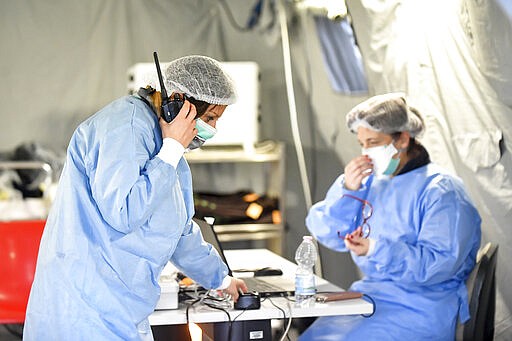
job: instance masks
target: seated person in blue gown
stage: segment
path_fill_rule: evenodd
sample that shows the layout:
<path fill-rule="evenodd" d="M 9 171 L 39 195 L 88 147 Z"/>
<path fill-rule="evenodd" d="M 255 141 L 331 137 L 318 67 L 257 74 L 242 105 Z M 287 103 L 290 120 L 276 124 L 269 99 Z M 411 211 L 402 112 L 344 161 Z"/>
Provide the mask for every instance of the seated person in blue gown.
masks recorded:
<path fill-rule="evenodd" d="M 473 268 L 481 237 L 481 220 L 460 179 L 448 173 L 430 160 L 429 154 L 416 138 L 424 129 L 424 122 L 417 110 L 409 106 L 402 93 L 392 93 L 373 97 L 355 107 L 346 116 L 348 128 L 355 133 L 362 148 L 362 153 L 347 164 L 342 175 L 337 178 L 328 191 L 326 197 L 311 208 L 306 219 L 307 227 L 321 244 L 336 251 L 349 252 L 363 274 L 363 278 L 352 285 L 349 289 L 367 294 L 375 300 L 375 312 L 371 317 L 353 316 L 319 317 L 301 336 L 300 341 L 311 340 L 454 340 L 457 320 L 463 322 L 469 320 L 468 297 L 465 281 Z"/>
<path fill-rule="evenodd" d="M 215 133 L 216 123 L 228 105 L 235 101 L 236 96 L 233 82 L 223 70 L 220 63 L 206 56 L 186 56 L 171 62 L 166 70 L 166 86 L 168 95 L 176 94 L 187 99 L 176 117 L 169 124 L 160 117 L 160 93 L 152 88 L 140 89 L 138 96 L 126 96 L 112 102 L 82 123 L 73 134 L 68 148 L 66 164 L 61 175 L 57 193 L 43 233 L 34 280 L 28 304 L 24 334 L 24 340 L 153 340 L 153 335 L 147 319 L 154 310 L 160 295 L 159 278 L 161 271 L 169 260 L 189 276 L 206 288 L 223 289 L 237 299 L 239 290 L 247 291 L 244 281 L 228 276 L 228 269 L 212 246 L 204 242 L 198 226 L 193 221 L 194 211 L 192 181 L 190 169 L 183 155 L 187 148 L 195 148 Z"/>

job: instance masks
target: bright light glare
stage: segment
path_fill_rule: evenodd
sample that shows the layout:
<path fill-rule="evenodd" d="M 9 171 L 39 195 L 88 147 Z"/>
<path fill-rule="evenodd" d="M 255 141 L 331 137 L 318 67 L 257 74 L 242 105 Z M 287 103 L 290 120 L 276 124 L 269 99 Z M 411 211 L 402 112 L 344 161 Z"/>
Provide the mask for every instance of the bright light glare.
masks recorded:
<path fill-rule="evenodd" d="M 191 338 L 192 341 L 202 341 L 202 331 L 200 327 L 196 324 L 191 322 L 188 325 L 189 331 Z"/>

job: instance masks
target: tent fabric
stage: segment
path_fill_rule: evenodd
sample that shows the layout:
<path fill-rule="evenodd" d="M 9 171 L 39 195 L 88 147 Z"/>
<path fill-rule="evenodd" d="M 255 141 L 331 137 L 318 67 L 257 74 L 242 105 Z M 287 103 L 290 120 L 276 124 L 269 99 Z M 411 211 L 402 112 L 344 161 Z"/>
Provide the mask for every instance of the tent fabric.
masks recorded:
<path fill-rule="evenodd" d="M 3 118 L 17 113 L 17 120 L 3 120 L 0 141 L 3 148 L 9 148 L 22 138 L 27 138 L 25 130 L 20 133 L 20 127 L 39 122 L 39 129 L 28 137 L 38 141 L 48 141 L 47 135 L 54 135 L 47 145 L 52 148 L 61 147 L 68 142 L 74 127 L 86 117 L 117 97 L 127 94 L 127 69 L 137 62 L 153 62 L 153 51 L 158 51 L 161 62 L 168 61 L 189 54 L 204 54 L 223 61 L 224 47 L 218 43 L 222 36 L 218 4 L 213 2 L 193 1 L 182 4 L 161 0 L 145 1 L 107 1 L 95 0 L 84 2 L 54 0 L 51 5 L 46 2 L 23 0 L 10 3 L 0 11 L 0 41 L 4 44 L 0 56 L 0 74 L 3 80 L 0 89 L 4 95 L 0 101 Z M 53 134 L 55 128 L 64 134 Z M 187 17 L 186 24 L 181 21 Z"/>
<path fill-rule="evenodd" d="M 491 1 L 465 1 L 462 3 L 460 16 L 461 24 L 465 32 L 474 57 L 480 69 L 496 92 L 499 99 L 508 105 L 512 105 L 512 58 L 510 58 L 510 51 L 512 51 L 512 3 L 508 0 L 495 0 Z"/>
<path fill-rule="evenodd" d="M 255 60 L 261 69 L 261 139 L 274 139 L 286 142 L 286 219 L 287 227 L 285 256 L 292 260 L 295 249 L 306 232 L 304 225 L 306 211 L 291 134 L 278 26 L 263 35 L 260 29 L 242 33 L 233 28 L 218 0 L 170 1 L 166 0 L 82 1 L 54 0 L 50 1 L 21 0 L 5 2 L 0 13 L 0 74 L 3 80 L 0 84 L 0 146 L 3 151 L 31 139 L 57 151 L 65 147 L 74 129 L 79 122 L 115 98 L 127 94 L 127 69 L 135 63 L 152 61 L 152 51 L 157 51 L 162 62 L 190 54 L 205 54 L 223 61 Z M 512 253 L 510 227 L 512 194 L 510 140 L 512 132 L 509 83 L 505 81 L 510 78 L 510 0 L 465 1 L 419 0 L 413 1 L 347 0 L 356 39 L 362 55 L 370 94 L 392 91 L 406 91 L 426 117 L 427 132 L 423 139 L 433 159 L 462 177 L 484 220 L 483 241 L 499 241 L 497 340 L 512 339 L 511 329 L 512 293 L 506 280 L 512 276 L 512 265 L 506 261 Z M 292 2 L 285 2 L 288 18 L 297 104 L 308 166 L 317 168 L 313 197 L 316 201 L 323 198 L 328 187 L 350 159 L 361 151 L 356 139 L 346 128 L 344 116 L 354 106 L 366 98 L 361 94 L 346 95 L 334 92 L 327 76 L 313 16 L 296 16 Z M 347 288 L 356 276 L 350 257 L 322 250 L 323 268 L 328 279 Z M 254 2 L 229 0 L 228 4 L 238 23 L 245 23 Z M 222 169 L 223 183 L 257 181 Z M 207 182 L 193 171 L 196 188 L 209 189 Z M 491 75 L 504 83 L 501 92 L 491 80 Z"/>
<path fill-rule="evenodd" d="M 330 81 L 333 88 L 336 92 L 351 94 L 352 93 L 366 93 L 368 89 L 360 52 L 355 42 L 352 29 L 347 19 L 339 20 L 331 20 L 326 17 L 320 16 L 315 17 L 316 30 L 321 44 L 323 61 Z"/>
<path fill-rule="evenodd" d="M 511 70 L 510 59 L 499 58 L 502 54 L 512 55 L 510 40 L 500 45 L 501 37 L 492 43 L 483 45 L 483 36 L 489 31 L 480 31 L 481 27 L 467 27 L 493 22 L 495 16 L 489 17 L 491 11 L 484 11 L 478 14 L 478 23 L 468 16 L 464 9 L 477 10 L 477 3 L 487 3 L 478 6 L 497 7 L 499 0 L 480 2 L 460 0 L 389 1 L 351 0 L 346 3 L 353 18 L 355 31 L 362 52 L 371 93 L 376 94 L 394 91 L 405 91 L 413 103 L 425 116 L 427 129 L 422 141 L 430 152 L 433 160 L 447 167 L 462 177 L 483 217 L 483 240 L 511 246 L 512 238 L 509 232 L 509 222 L 512 218 L 511 144 L 512 132 L 512 109 L 507 105 L 512 98 L 511 91 L 501 91 L 507 86 L 512 86 L 512 81 L 508 75 Z M 510 339 L 512 333 L 506 329 L 512 326 L 512 292 L 507 280 L 512 275 L 512 267 L 507 260 L 507 253 L 502 253 L 498 268 L 498 287 L 503 303 L 498 305 L 496 339 Z M 489 75 L 492 68 L 495 76 L 503 74 L 500 87 L 496 89 Z M 503 36 L 508 37 L 512 32 L 509 28 Z M 480 42 L 480 46 L 475 46 L 475 37 Z M 471 38 L 468 32 L 475 33 Z M 482 52 L 485 47 L 490 51 Z"/>

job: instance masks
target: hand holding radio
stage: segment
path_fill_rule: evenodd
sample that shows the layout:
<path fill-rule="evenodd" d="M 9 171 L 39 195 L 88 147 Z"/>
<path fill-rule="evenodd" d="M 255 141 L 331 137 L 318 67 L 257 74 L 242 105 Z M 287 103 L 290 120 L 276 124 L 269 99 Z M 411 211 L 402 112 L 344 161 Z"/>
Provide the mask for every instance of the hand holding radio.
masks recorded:
<path fill-rule="evenodd" d="M 197 133 L 195 118 L 197 113 L 195 106 L 188 101 L 185 101 L 178 114 L 170 123 L 166 122 L 162 116 L 159 121 L 162 133 L 162 138 L 172 138 L 187 148 Z"/>
<path fill-rule="evenodd" d="M 159 123 L 162 131 L 162 138 L 173 138 L 184 146 L 186 149 L 198 132 L 195 126 L 195 119 L 197 112 L 195 106 L 185 99 L 188 98 L 183 94 L 173 93 L 171 100 L 167 95 L 161 71 L 157 53 L 155 51 L 153 54 L 158 77 L 160 85 L 160 90 L 161 102 Z"/>

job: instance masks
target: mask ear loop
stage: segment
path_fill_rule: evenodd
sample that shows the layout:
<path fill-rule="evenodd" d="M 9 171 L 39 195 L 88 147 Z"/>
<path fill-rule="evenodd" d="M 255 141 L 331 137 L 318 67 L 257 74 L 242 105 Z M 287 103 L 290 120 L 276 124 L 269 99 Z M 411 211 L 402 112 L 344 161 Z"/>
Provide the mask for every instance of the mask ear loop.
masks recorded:
<path fill-rule="evenodd" d="M 398 138 L 394 138 L 393 136 L 393 139 L 390 144 L 386 145 L 388 146 L 391 145 L 395 148 L 397 156 L 396 158 L 394 157 L 391 158 L 393 159 L 400 159 L 400 155 L 404 150 L 405 152 L 406 148 L 397 148 L 395 145 L 396 142 L 398 142 Z"/>
<path fill-rule="evenodd" d="M 407 152 L 408 148 L 408 147 L 401 148 L 397 148 L 395 147 L 397 150 L 399 155 L 404 152 Z M 398 140 L 402 137 L 402 133 L 404 132 L 401 132 L 399 136 L 395 138 L 393 138 L 393 142 L 398 142 Z M 404 100 L 405 102 L 405 99 Z"/>
<path fill-rule="evenodd" d="M 407 151 L 407 147 L 403 148 L 397 148 L 395 145 L 396 141 L 397 143 L 401 136 L 401 132 L 399 136 L 397 136 L 394 134 L 392 134 L 393 138 L 393 141 L 391 143 L 395 148 L 397 150 L 398 158 L 400 158 L 400 154 Z"/>
<path fill-rule="evenodd" d="M 407 152 L 407 148 L 399 148 L 401 149 L 397 149 L 399 155 L 400 154 L 404 152 Z"/>

